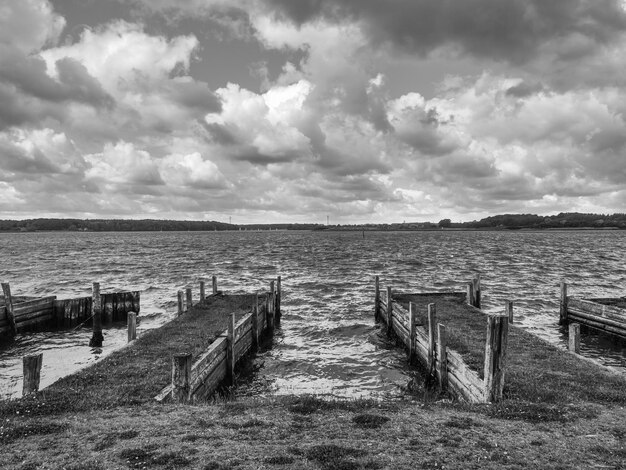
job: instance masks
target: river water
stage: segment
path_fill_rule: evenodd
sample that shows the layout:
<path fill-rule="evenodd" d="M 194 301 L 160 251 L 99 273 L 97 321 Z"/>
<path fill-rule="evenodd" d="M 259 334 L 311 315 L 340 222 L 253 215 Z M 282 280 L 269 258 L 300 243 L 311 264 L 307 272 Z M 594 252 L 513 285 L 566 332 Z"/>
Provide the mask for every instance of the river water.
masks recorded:
<path fill-rule="evenodd" d="M 614 297 L 626 295 L 626 231 L 409 232 L 300 232 L 294 231 L 252 232 L 229 232 L 35 233 L 0 234 L 0 279 L 11 284 L 14 295 L 73 297 L 90 295 L 92 281 L 99 281 L 103 292 L 111 290 L 141 290 L 140 333 L 159 326 L 176 315 L 176 291 L 192 286 L 197 300 L 199 280 L 218 275 L 219 289 L 234 293 L 266 290 L 271 279 L 282 275 L 283 299 L 283 319 L 272 348 L 260 354 L 255 361 L 256 371 L 247 393 L 308 393 L 341 396 L 401 396 L 411 375 L 402 352 L 388 345 L 373 322 L 373 276 L 380 275 L 382 285 L 409 292 L 464 290 L 465 283 L 476 273 L 482 273 L 483 310 L 501 313 L 506 299 L 514 300 L 516 321 L 534 333 L 564 348 L 567 339 L 558 323 L 559 284 L 562 279 L 570 284 L 570 295 Z M 88 328 L 65 332 L 25 334 L 0 351 L 0 399 L 21 395 L 21 356 L 43 351 L 42 387 L 103 357 L 126 342 L 125 326 L 119 325 L 106 330 L 104 349 L 88 348 L 91 333 Z M 626 350 L 622 344 L 594 335 L 582 336 L 582 354 L 626 371 Z"/>

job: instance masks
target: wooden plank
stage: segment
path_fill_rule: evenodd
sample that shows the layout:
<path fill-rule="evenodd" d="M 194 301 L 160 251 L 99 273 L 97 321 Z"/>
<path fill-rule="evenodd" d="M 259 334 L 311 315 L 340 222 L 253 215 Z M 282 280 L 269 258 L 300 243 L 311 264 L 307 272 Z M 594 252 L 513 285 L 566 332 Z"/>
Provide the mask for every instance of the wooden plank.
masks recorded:
<path fill-rule="evenodd" d="M 42 309 L 52 308 L 54 304 L 54 300 L 56 300 L 56 295 L 48 297 L 32 300 L 20 303 L 14 304 L 14 314 L 16 317 L 20 315 L 32 313 Z"/>
<path fill-rule="evenodd" d="M 133 291 L 132 294 L 133 299 L 132 302 L 132 310 L 138 314 L 139 316 L 140 312 L 140 303 L 141 295 L 140 291 Z"/>
<path fill-rule="evenodd" d="M 374 304 L 374 317 L 376 322 L 380 321 L 379 320 L 380 314 L 380 285 L 379 276 L 375 276 L 375 283 Z"/>
<path fill-rule="evenodd" d="M 428 306 L 428 364 L 429 374 L 433 374 L 435 367 L 434 360 L 435 362 L 436 335 L 436 304 L 430 303 Z"/>
<path fill-rule="evenodd" d="M 457 352 L 448 348 L 447 351 L 448 371 L 453 373 L 460 379 L 461 379 L 477 390 L 482 394 L 482 390 L 484 389 L 484 381 L 479 377 L 478 372 L 471 369 L 464 361 L 461 355 Z"/>
<path fill-rule="evenodd" d="M 448 386 L 447 369 L 448 371 L 447 362 L 447 339 L 445 326 L 442 324 L 437 324 L 437 361 L 438 365 L 437 369 L 439 381 L 439 385 L 442 390 L 445 390 Z"/>
<path fill-rule="evenodd" d="M 218 355 L 226 352 L 227 345 L 226 330 L 224 336 L 216 338 L 195 362 L 192 366 L 191 377 L 191 381 L 193 382 L 200 376 L 205 373 L 206 370 Z"/>
<path fill-rule="evenodd" d="M 580 354 L 580 324 L 576 323 L 570 323 L 569 325 L 568 350 L 576 354 Z"/>
<path fill-rule="evenodd" d="M 449 369 L 448 374 L 448 382 L 450 387 L 458 396 L 462 398 L 466 401 L 470 403 L 484 403 L 484 400 L 482 392 L 469 387 L 467 385 L 463 380 L 456 376 L 455 372 Z"/>
<path fill-rule="evenodd" d="M 192 361 L 192 355 L 189 353 L 179 353 L 172 356 L 172 398 L 174 402 L 181 403 L 188 403 L 190 396 L 190 385 L 189 381 Z"/>
<path fill-rule="evenodd" d="M 54 313 L 52 308 L 46 308 L 48 309 L 43 309 L 31 312 L 27 314 L 21 315 L 16 317 L 16 324 L 19 329 L 23 322 L 31 320 L 45 316 L 52 318 Z"/>
<path fill-rule="evenodd" d="M 626 329 L 616 328 L 601 322 L 595 321 L 571 313 L 567 316 L 570 321 L 574 321 L 580 323 L 598 330 L 602 331 L 625 338 L 626 338 Z"/>
<path fill-rule="evenodd" d="M 392 318 L 392 309 L 393 305 L 392 294 L 392 288 L 389 286 L 387 286 L 387 307 L 386 314 L 387 332 L 388 336 L 391 333 L 393 325 Z"/>
<path fill-rule="evenodd" d="M 251 314 L 248 314 L 243 317 L 236 323 L 234 328 L 235 340 L 236 341 L 239 336 L 246 330 L 251 328 L 252 322 L 251 318 Z"/>
<path fill-rule="evenodd" d="M 233 312 L 230 317 L 228 322 L 227 339 L 228 343 L 227 346 L 227 356 L 226 360 L 227 370 L 227 379 L 230 385 L 234 385 L 234 381 L 235 373 L 234 375 L 235 361 L 234 353 L 235 341 L 234 331 L 235 327 L 235 315 Z"/>
<path fill-rule="evenodd" d="M 416 329 L 417 307 L 415 303 L 411 302 L 409 305 L 409 342 L 408 361 L 411 365 L 415 360 L 415 347 Z"/>
<path fill-rule="evenodd" d="M 568 311 L 571 309 L 579 310 L 587 313 L 592 314 L 615 321 L 624 323 L 626 326 L 626 310 L 615 306 L 605 305 L 594 302 L 588 300 L 572 298 L 568 298 Z"/>
<path fill-rule="evenodd" d="M 235 345 L 234 356 L 234 361 L 236 365 L 242 358 L 244 358 L 247 353 L 251 349 L 252 345 L 252 337 L 251 330 L 247 330 L 247 333 L 240 338 Z"/>
<path fill-rule="evenodd" d="M 194 394 L 193 400 L 197 401 L 206 399 L 214 393 L 218 386 L 226 380 L 228 375 L 227 366 L 227 362 L 225 358 L 219 362 L 217 362 L 213 370 Z"/>
<path fill-rule="evenodd" d="M 39 390 L 41 369 L 42 365 L 43 353 L 38 353 L 40 354 L 25 356 L 23 358 L 23 396 L 26 396 L 35 393 Z"/>
<path fill-rule="evenodd" d="M 226 349 L 221 347 L 213 350 L 214 354 L 207 358 L 208 360 L 203 362 L 203 366 L 200 370 L 192 368 L 192 380 L 190 380 L 190 388 L 192 395 L 207 381 L 209 377 L 222 362 L 225 362 L 226 358 Z"/>
<path fill-rule="evenodd" d="M 568 283 L 562 282 L 560 284 L 560 308 L 559 325 L 563 325 L 567 323 L 568 307 L 567 284 Z"/>
<path fill-rule="evenodd" d="M 18 330 L 20 332 L 26 331 L 29 327 L 40 327 L 44 325 L 52 322 L 55 316 L 51 313 L 47 315 L 43 315 L 39 317 L 23 321 L 22 321 L 17 324 Z"/>
<path fill-rule="evenodd" d="M 603 317 L 595 314 L 588 311 L 572 307 L 568 307 L 568 316 L 573 315 L 578 317 L 583 318 L 619 329 L 626 329 L 626 321 L 618 321 L 607 317 Z"/>
<path fill-rule="evenodd" d="M 99 282 L 93 282 L 92 287 L 92 296 L 91 309 L 93 318 L 92 323 L 92 337 L 89 344 L 90 347 L 102 347 L 103 341 L 104 339 L 102 331 L 102 297 L 100 293 L 100 286 Z"/>

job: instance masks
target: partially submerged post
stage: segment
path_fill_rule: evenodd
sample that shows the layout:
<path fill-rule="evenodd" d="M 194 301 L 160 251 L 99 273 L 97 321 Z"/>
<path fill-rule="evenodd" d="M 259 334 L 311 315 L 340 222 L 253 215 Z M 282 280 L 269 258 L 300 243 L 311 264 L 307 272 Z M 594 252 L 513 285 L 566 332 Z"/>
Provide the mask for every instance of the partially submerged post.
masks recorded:
<path fill-rule="evenodd" d="M 272 281 L 270 281 L 269 289 L 270 295 L 270 301 L 272 313 L 274 320 L 274 322 L 278 322 L 278 319 L 276 313 L 276 300 L 275 287 L 275 283 L 273 279 Z"/>
<path fill-rule="evenodd" d="M 276 291 L 276 316 L 278 320 L 279 321 L 280 321 L 281 315 L 281 284 L 281 276 L 277 276 Z"/>
<path fill-rule="evenodd" d="M 184 312 L 184 311 L 183 291 L 179 290 L 177 293 L 178 307 L 178 313 L 177 311 L 178 316 L 181 316 Z"/>
<path fill-rule="evenodd" d="M 416 324 L 417 308 L 416 304 L 410 301 L 409 306 L 409 349 L 408 358 L 409 364 L 413 364 L 415 359 Z"/>
<path fill-rule="evenodd" d="M 472 280 L 473 292 L 473 305 L 478 308 L 481 308 L 481 288 L 480 275 L 481 274 L 477 273 Z"/>
<path fill-rule="evenodd" d="M 17 334 L 17 328 L 14 315 L 14 308 L 12 300 L 11 292 L 9 283 L 0 283 L 4 294 L 6 311 L 8 323 L 10 324 L 11 330 L 14 336 Z"/>
<path fill-rule="evenodd" d="M 212 277 L 212 292 L 214 295 L 218 293 L 217 280 L 217 278 L 214 274 Z"/>
<path fill-rule="evenodd" d="M 563 325 L 567 323 L 567 284 L 564 282 L 560 282 L 560 312 L 559 325 Z"/>
<path fill-rule="evenodd" d="M 192 355 L 189 353 L 180 353 L 174 355 L 172 359 L 172 398 L 175 402 L 182 403 L 186 403 L 189 401 L 190 389 L 190 380 L 192 361 Z"/>
<path fill-rule="evenodd" d="M 102 298 L 100 292 L 100 285 L 98 282 L 94 282 L 92 286 L 92 300 L 93 332 L 92 337 L 89 343 L 89 347 L 102 347 L 103 341 L 102 316 Z"/>
<path fill-rule="evenodd" d="M 512 301 L 508 300 L 505 303 L 505 314 L 508 318 L 509 320 L 509 324 L 511 324 L 514 322 L 513 303 Z"/>
<path fill-rule="evenodd" d="M 192 289 L 190 288 L 186 288 L 186 306 L 185 311 L 187 311 L 191 309 L 193 305 L 192 298 Z"/>
<path fill-rule="evenodd" d="M 439 381 L 439 385 L 442 391 L 443 390 L 447 389 L 448 385 L 447 352 L 447 340 L 446 329 L 443 324 L 437 324 L 437 358 L 439 366 L 438 371 Z"/>
<path fill-rule="evenodd" d="M 466 293 L 467 300 L 467 304 L 471 305 L 472 307 L 474 304 L 474 286 L 473 282 L 469 282 L 467 285 L 467 295 Z"/>
<path fill-rule="evenodd" d="M 128 343 L 136 339 L 136 326 L 137 314 L 134 312 L 129 312 L 127 316 L 128 339 Z"/>
<path fill-rule="evenodd" d="M 392 290 L 390 286 L 387 286 L 387 313 L 386 311 L 387 319 L 387 335 L 391 335 L 391 334 L 393 330 L 392 311 L 392 304 L 393 306 L 392 297 Z"/>
<path fill-rule="evenodd" d="M 380 293 L 379 276 L 375 276 L 375 285 L 374 314 L 375 320 L 377 323 L 380 319 Z"/>
<path fill-rule="evenodd" d="M 428 364 L 429 374 L 433 373 L 435 369 L 436 328 L 437 323 L 436 320 L 436 304 L 430 303 L 428 306 Z"/>
<path fill-rule="evenodd" d="M 201 280 L 200 283 L 200 302 L 202 302 L 204 301 L 206 297 L 205 292 L 205 284 L 204 280 Z"/>
<path fill-rule="evenodd" d="M 580 324 L 576 323 L 570 323 L 569 328 L 569 342 L 568 340 L 569 351 L 573 352 L 580 355 Z"/>
<path fill-rule="evenodd" d="M 38 353 L 40 354 L 25 356 L 23 358 L 23 397 L 36 392 L 39 390 L 43 353 Z"/>
<path fill-rule="evenodd" d="M 496 402 L 501 401 L 504 384 L 508 336 L 508 316 L 495 316 L 489 315 L 488 320 L 487 337 L 485 351 L 484 376 L 484 393 L 486 402 Z"/>
<path fill-rule="evenodd" d="M 234 384 L 235 355 L 234 354 L 236 337 L 235 339 L 235 315 L 233 312 L 229 318 L 227 334 L 226 369 L 226 379 L 230 386 Z"/>

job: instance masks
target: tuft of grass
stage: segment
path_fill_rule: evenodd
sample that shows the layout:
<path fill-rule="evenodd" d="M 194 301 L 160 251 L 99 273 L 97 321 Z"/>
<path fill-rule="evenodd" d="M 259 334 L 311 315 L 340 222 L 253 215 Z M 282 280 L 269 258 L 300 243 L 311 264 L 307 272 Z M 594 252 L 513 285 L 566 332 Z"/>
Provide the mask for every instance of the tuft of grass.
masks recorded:
<path fill-rule="evenodd" d="M 319 464 L 322 470 L 352 470 L 361 467 L 355 459 L 367 453 L 362 450 L 354 448 L 338 446 L 333 444 L 323 444 L 310 447 L 306 450 L 305 455 L 308 459 L 314 461 Z"/>
<path fill-rule="evenodd" d="M 357 425 L 357 427 L 368 429 L 373 429 L 380 428 L 384 424 L 389 421 L 389 418 L 385 416 L 373 414 L 359 414 L 353 417 L 352 422 Z"/>
<path fill-rule="evenodd" d="M 273 456 L 267 457 L 264 459 L 264 463 L 268 464 L 277 465 L 282 465 L 291 464 L 294 462 L 294 458 L 289 456 L 281 455 L 276 455 L 278 456 Z"/>
<path fill-rule="evenodd" d="M 43 422 L 39 423 L 31 423 L 20 425 L 16 425 L 6 424 L 0 425 L 0 444 L 7 444 L 19 439 L 34 436 L 54 434 L 65 432 L 69 427 L 65 424 Z"/>
<path fill-rule="evenodd" d="M 453 428 L 462 429 L 469 429 L 473 426 L 480 426 L 474 420 L 468 417 L 453 417 L 444 423 L 444 426 Z"/>
<path fill-rule="evenodd" d="M 313 414 L 313 413 L 339 410 L 344 411 L 358 412 L 363 410 L 377 408 L 377 409 L 392 410 L 398 406 L 391 402 L 381 402 L 371 399 L 326 399 L 310 395 L 302 395 L 304 396 L 288 397 L 284 399 L 288 409 L 290 412 L 305 415 Z"/>

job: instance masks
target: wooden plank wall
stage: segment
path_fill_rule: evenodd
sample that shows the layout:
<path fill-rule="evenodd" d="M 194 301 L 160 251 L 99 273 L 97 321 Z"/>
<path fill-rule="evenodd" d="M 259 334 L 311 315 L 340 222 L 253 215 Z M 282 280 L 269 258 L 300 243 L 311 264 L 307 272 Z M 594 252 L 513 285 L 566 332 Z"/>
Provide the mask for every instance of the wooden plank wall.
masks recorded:
<path fill-rule="evenodd" d="M 18 333 L 53 328 L 73 328 L 90 319 L 92 314 L 92 297 L 86 297 L 56 300 L 56 296 L 38 298 L 19 296 L 12 296 L 14 308 L 14 315 Z M 136 291 L 101 294 L 105 313 L 104 322 L 125 321 L 129 312 L 139 313 L 140 305 L 140 292 Z M 10 334 L 11 332 L 3 296 L 0 311 L 0 334 Z"/>
<path fill-rule="evenodd" d="M 478 372 L 471 369 L 463 360 L 461 355 L 448 347 L 444 348 L 446 352 L 445 364 L 443 364 L 439 356 L 436 343 L 429 338 L 437 335 L 429 335 L 429 331 L 422 325 L 414 325 L 415 337 L 411 348 L 409 317 L 409 312 L 400 305 L 392 301 L 391 318 L 393 332 L 396 336 L 407 348 L 413 352 L 423 366 L 433 373 L 440 382 L 446 378 L 448 388 L 459 397 L 471 403 L 485 403 L 489 401 L 485 389 L 485 381 L 479 377 Z M 388 312 L 388 299 L 381 295 L 377 295 L 379 304 L 375 307 L 378 312 Z M 383 314 L 378 317 L 387 324 L 387 316 Z M 429 358 L 433 358 L 433 363 L 429 365 Z"/>
<path fill-rule="evenodd" d="M 589 300 L 568 296 L 566 298 L 566 321 L 579 323 L 620 337 L 626 340 L 626 309 L 610 305 L 606 305 Z"/>

